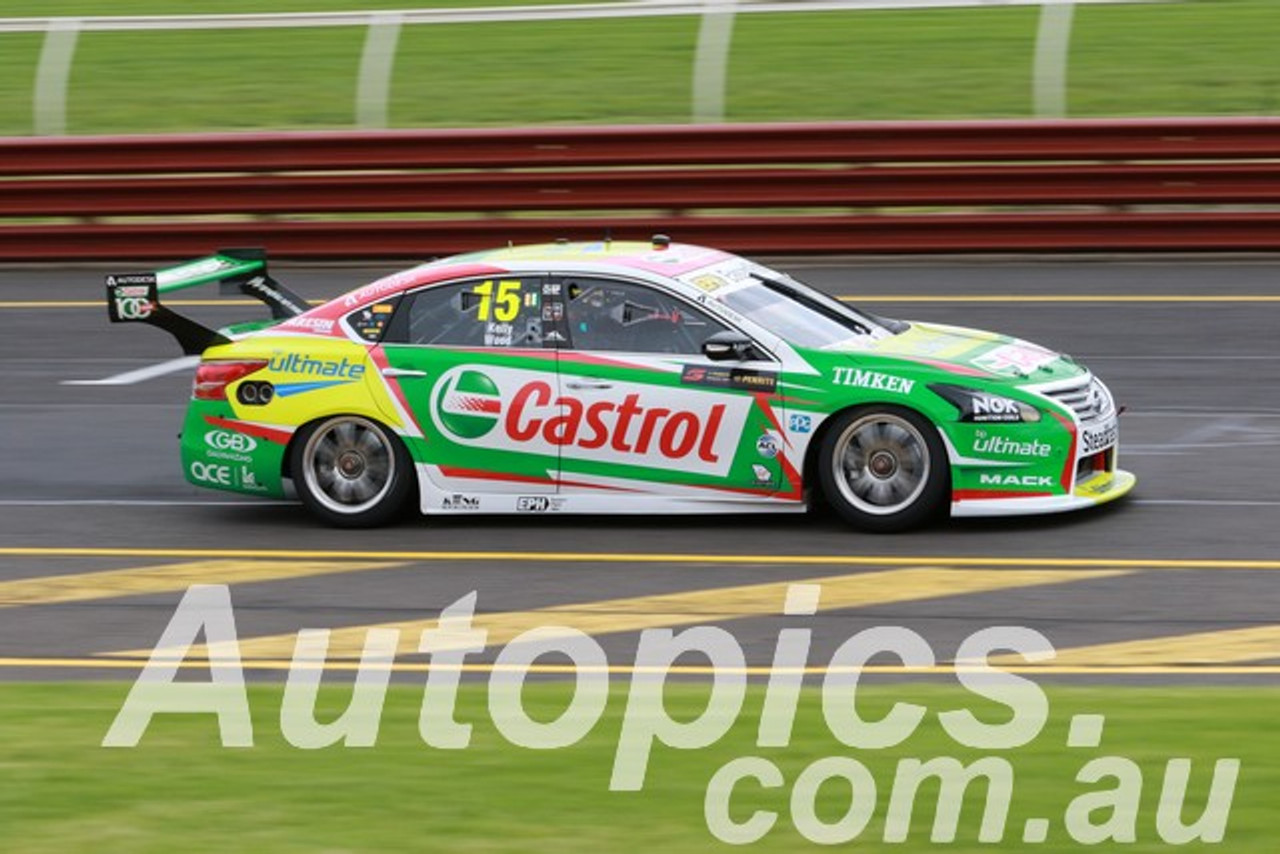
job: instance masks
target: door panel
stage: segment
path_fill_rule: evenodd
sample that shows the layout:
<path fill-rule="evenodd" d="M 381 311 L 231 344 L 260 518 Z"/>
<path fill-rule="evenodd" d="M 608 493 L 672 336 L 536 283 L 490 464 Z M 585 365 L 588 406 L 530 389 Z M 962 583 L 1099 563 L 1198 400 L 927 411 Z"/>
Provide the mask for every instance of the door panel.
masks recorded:
<path fill-rule="evenodd" d="M 771 362 L 713 362 L 701 354 L 702 341 L 728 328 L 696 306 L 646 284 L 603 277 L 561 277 L 569 348 L 559 354 L 563 404 L 581 429 L 561 450 L 563 492 L 607 487 L 648 492 L 713 496 L 717 490 L 768 496 L 782 485 L 783 407 L 777 388 L 777 365 Z"/>
<path fill-rule="evenodd" d="M 428 476 L 441 490 L 457 490 L 467 493 L 507 493 L 542 494 L 555 492 L 559 463 L 557 447 L 513 438 L 512 404 L 517 400 L 554 400 L 559 394 L 554 340 L 548 340 L 547 330 L 555 325 L 545 307 L 541 277 L 505 276 L 429 288 L 410 295 L 396 315 L 381 348 L 387 362 L 383 372 L 413 415 L 420 436 L 409 439 L 415 461 L 426 464 Z"/>

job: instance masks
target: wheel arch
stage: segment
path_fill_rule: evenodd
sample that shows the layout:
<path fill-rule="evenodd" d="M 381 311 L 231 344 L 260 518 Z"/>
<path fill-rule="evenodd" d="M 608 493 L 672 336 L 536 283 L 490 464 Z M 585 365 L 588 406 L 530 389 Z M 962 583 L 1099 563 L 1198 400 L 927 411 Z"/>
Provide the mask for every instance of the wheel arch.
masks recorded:
<path fill-rule="evenodd" d="M 951 439 L 926 412 L 896 400 L 873 400 L 852 403 L 831 412 L 823 420 L 809 441 L 803 463 L 802 474 L 803 482 L 812 495 L 817 494 L 825 504 L 828 499 L 823 493 L 818 467 L 825 438 L 845 414 L 874 409 L 887 409 L 911 412 L 927 422 L 940 438 L 947 453 L 942 462 L 946 473 L 946 489 L 949 498 L 954 490 L 952 466 L 950 455 Z"/>
<path fill-rule="evenodd" d="M 409 445 L 399 431 L 387 422 L 380 411 L 365 412 L 342 409 L 332 411 L 310 418 L 295 429 L 285 446 L 282 464 L 282 476 L 294 480 L 295 490 L 299 488 L 294 478 L 293 463 L 298 447 L 307 441 L 313 430 L 327 422 L 341 418 L 361 419 L 375 424 L 402 453 L 401 461 L 406 464 L 407 492 L 403 499 L 403 509 L 418 513 L 422 487 L 421 476 Z"/>

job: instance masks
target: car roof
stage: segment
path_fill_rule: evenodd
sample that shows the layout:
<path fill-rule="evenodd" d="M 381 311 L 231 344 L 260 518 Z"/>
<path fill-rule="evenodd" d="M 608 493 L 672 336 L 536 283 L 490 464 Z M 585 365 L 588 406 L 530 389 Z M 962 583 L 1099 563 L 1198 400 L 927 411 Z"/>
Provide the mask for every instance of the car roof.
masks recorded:
<path fill-rule="evenodd" d="M 696 245 L 670 242 L 660 235 L 651 242 L 629 241 L 563 242 L 516 246 L 458 255 L 435 262 L 431 266 L 447 264 L 481 264 L 524 270 L 543 268 L 554 270 L 573 268 L 594 268 L 598 265 L 632 269 L 674 277 L 733 258 L 728 252 Z"/>
<path fill-rule="evenodd" d="M 746 264 L 745 260 L 727 252 L 697 245 L 668 242 L 659 235 L 652 242 L 626 241 L 567 242 L 514 246 L 450 256 L 394 273 L 354 289 L 279 325 L 278 331 L 296 332 L 311 329 L 316 322 L 324 322 L 332 329 L 337 319 L 351 311 L 411 290 L 468 278 L 517 273 L 551 273 L 589 275 L 615 275 L 632 271 L 638 277 L 663 286 L 688 298 L 696 298 L 700 292 L 694 280 L 699 271 L 731 264 Z"/>

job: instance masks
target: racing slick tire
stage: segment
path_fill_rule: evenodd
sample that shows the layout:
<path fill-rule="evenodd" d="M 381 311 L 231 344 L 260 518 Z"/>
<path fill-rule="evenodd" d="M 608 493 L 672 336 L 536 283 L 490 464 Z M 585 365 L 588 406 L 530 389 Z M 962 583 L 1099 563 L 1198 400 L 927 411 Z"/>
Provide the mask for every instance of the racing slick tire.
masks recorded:
<path fill-rule="evenodd" d="M 292 447 L 290 462 L 294 482 L 299 498 L 308 510 L 332 526 L 348 528 L 376 527 L 393 521 L 403 513 L 413 488 L 414 476 L 412 461 L 402 442 L 383 425 L 360 416 L 342 415 L 323 420 L 307 426 Z"/>
<path fill-rule="evenodd" d="M 950 480 L 947 454 L 936 428 L 918 413 L 896 406 L 871 406 L 850 410 L 838 415 L 820 443 L 818 464 L 820 485 L 827 502 L 844 521 L 857 528 L 872 532 L 895 532 L 922 525 L 940 515 L 949 498 Z"/>

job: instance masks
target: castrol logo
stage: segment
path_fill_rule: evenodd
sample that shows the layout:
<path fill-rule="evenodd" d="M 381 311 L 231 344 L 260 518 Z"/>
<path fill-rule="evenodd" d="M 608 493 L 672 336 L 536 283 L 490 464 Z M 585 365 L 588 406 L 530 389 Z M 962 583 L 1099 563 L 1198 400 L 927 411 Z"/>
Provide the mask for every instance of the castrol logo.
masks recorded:
<path fill-rule="evenodd" d="M 445 438 L 462 445 L 495 449 L 515 449 L 533 453 L 670 470 L 693 470 L 721 476 L 727 473 L 752 402 L 744 396 L 610 380 L 605 388 L 571 391 L 576 379 L 589 386 L 591 378 L 565 376 L 563 394 L 554 374 L 509 368 L 462 366 L 444 373 L 432 390 L 431 418 Z"/>
<path fill-rule="evenodd" d="M 485 374 L 476 370 L 463 369 L 451 371 L 444 376 L 433 393 L 434 407 L 442 430 L 458 441 L 483 437 L 496 426 L 502 411 L 502 400 L 497 385 Z"/>

